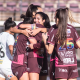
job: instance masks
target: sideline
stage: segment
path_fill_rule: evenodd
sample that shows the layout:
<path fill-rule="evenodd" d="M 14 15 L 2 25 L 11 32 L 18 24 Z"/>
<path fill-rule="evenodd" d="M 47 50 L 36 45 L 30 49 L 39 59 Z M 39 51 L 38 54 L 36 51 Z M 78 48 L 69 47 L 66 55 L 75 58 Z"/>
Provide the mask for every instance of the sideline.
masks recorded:
<path fill-rule="evenodd" d="M 80 27 L 80 24 L 78 23 L 73 23 L 71 24 L 70 22 L 68 23 L 74 26 L 75 27 Z M 0 21 L 0 26 L 3 26 L 4 25 L 4 21 Z M 15 21 L 17 25 L 22 21 Z M 55 24 L 55 22 L 50 22 L 51 25 Z"/>

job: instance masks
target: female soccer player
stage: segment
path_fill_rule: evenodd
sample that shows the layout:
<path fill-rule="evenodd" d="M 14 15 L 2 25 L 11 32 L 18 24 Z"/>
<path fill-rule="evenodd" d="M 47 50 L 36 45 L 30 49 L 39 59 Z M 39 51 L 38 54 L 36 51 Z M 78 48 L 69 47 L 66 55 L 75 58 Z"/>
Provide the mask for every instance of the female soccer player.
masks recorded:
<path fill-rule="evenodd" d="M 11 28 L 16 26 L 16 24 L 13 20 L 12 22 L 12 18 L 8 18 L 5 22 L 4 24 L 5 26 L 5 32 L 0 33 L 0 80 L 5 80 L 7 78 L 10 80 L 18 80 L 16 76 L 14 76 L 11 69 L 11 65 L 13 58 L 13 51 L 14 39 L 13 34 L 15 33 L 10 32 L 10 30 Z"/>
<path fill-rule="evenodd" d="M 28 64 L 29 71 L 28 72 L 29 72 L 29 77 L 30 77 L 30 79 L 33 79 L 33 75 L 35 75 L 37 80 L 39 79 L 39 73 L 40 73 L 40 69 L 42 72 L 41 72 L 42 74 L 41 74 L 41 77 L 42 75 L 45 75 L 43 76 L 45 80 L 47 76 L 47 73 L 48 73 L 48 65 L 47 65 L 47 54 L 46 54 L 46 50 L 44 49 L 44 45 L 43 45 L 43 49 L 38 50 L 40 48 L 40 43 L 42 43 L 42 35 L 41 35 L 42 33 L 39 33 L 34 37 L 37 40 L 38 43 L 37 44 L 34 44 L 34 50 L 33 50 L 33 53 L 30 53 L 28 54 L 28 61 L 27 64 Z M 50 21 L 49 21 L 49 17 L 44 13 L 43 12 L 38 12 L 36 13 L 36 18 L 35 18 L 36 23 L 39 23 L 39 24 L 35 24 L 39 26 L 39 24 L 41 24 L 47 27 L 46 28 L 49 28 L 50 27 Z M 38 55 L 36 54 L 37 52 L 35 52 L 37 48 L 37 51 L 39 51 L 38 53 L 41 53 Z M 44 60 L 43 65 L 46 65 L 42 67 L 42 60 Z M 33 49 L 32 47 L 33 47 L 32 45 L 33 45 L 33 43 L 31 45 L 28 46 L 32 46 L 31 49 Z M 44 59 L 43 59 L 43 56 L 42 55 L 44 55 Z M 34 66 L 31 66 L 31 64 Z M 41 70 L 41 67 L 42 67 L 42 70 Z M 26 27 L 23 27 L 26 28 Z M 25 22 L 26 23 L 26 21 Z M 27 20 L 27 19 L 26 19 Z M 26 24 L 27 25 L 27 24 Z M 22 28 L 22 27 L 21 27 Z M 29 38 L 30 39 L 30 38 Z M 42 51 L 42 52 L 41 51 Z M 45 76 L 45 77 L 44 77 Z"/>
<path fill-rule="evenodd" d="M 77 64 L 76 56 L 75 51 L 75 42 L 80 49 L 80 40 L 79 40 L 80 38 L 77 32 L 74 28 L 73 26 L 69 25 L 68 24 L 68 16 L 71 20 L 73 18 L 71 17 L 70 16 L 70 10 L 67 8 L 63 8 L 65 9 L 59 8 L 61 9 L 57 9 L 55 14 L 55 18 L 56 24 L 54 26 L 53 31 L 50 35 L 47 42 L 50 44 L 48 46 L 46 43 L 47 35 L 43 34 L 42 37 L 43 35 L 43 40 L 46 48 L 49 54 L 50 54 L 53 52 L 54 46 L 56 49 L 55 48 L 56 52 L 55 65 L 55 76 L 56 80 L 77 80 L 78 75 Z M 78 22 L 74 20 L 72 20 L 75 22 Z"/>

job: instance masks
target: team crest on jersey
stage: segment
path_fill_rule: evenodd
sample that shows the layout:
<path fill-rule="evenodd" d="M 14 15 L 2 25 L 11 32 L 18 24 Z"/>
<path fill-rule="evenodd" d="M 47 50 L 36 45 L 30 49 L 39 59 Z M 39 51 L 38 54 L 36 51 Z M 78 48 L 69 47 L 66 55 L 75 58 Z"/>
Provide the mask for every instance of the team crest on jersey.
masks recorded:
<path fill-rule="evenodd" d="M 67 29 L 67 33 L 71 33 L 71 30 L 69 29 Z"/>

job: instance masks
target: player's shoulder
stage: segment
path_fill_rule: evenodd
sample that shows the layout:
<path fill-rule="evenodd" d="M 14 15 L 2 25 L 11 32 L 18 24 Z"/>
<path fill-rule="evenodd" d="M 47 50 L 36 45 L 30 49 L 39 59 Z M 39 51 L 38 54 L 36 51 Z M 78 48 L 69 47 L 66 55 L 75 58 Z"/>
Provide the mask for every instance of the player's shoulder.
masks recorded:
<path fill-rule="evenodd" d="M 76 30 L 74 26 L 69 24 L 67 24 L 67 28 L 69 28 L 73 30 Z"/>
<path fill-rule="evenodd" d="M 40 24 L 36 24 L 35 23 L 36 27 L 40 28 L 44 28 L 46 27 Z"/>

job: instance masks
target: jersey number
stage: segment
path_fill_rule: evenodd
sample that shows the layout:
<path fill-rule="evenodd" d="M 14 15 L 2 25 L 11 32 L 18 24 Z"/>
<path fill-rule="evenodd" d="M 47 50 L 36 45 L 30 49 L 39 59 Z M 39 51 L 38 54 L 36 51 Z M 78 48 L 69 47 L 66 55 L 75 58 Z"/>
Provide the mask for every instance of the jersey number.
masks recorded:
<path fill-rule="evenodd" d="M 74 44 L 71 42 L 70 41 L 74 39 L 72 38 L 67 38 L 67 43 L 66 41 L 67 45 L 67 49 L 73 49 L 74 48 Z M 59 49 L 60 50 L 64 50 L 66 49 L 60 46 Z"/>
<path fill-rule="evenodd" d="M 1 44 L 0 42 L 0 58 L 2 58 L 6 55 L 5 54 L 3 50 L 2 52 L 3 48 Z"/>

